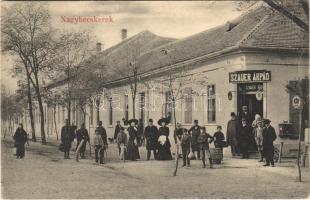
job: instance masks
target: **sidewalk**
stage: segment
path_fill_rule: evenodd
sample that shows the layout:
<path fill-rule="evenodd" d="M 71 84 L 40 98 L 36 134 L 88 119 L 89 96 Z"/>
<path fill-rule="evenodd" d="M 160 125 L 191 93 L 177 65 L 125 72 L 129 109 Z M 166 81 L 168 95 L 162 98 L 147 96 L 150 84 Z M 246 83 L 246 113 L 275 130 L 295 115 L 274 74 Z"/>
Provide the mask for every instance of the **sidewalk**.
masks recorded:
<path fill-rule="evenodd" d="M 9 198 L 307 198 L 309 186 L 309 168 L 302 170 L 303 180 L 302 184 L 297 181 L 297 170 L 292 162 L 286 162 L 275 167 L 264 167 L 254 159 L 244 160 L 226 157 L 222 165 L 215 165 L 214 169 L 207 168 L 203 169 L 201 161 L 197 160 L 192 161 L 190 168 L 179 167 L 177 176 L 173 178 L 174 161 L 145 161 L 145 147 L 140 148 L 142 161 L 133 162 L 127 161 L 123 164 L 117 157 L 117 149 L 115 145 L 110 145 L 108 151 L 108 163 L 102 166 L 94 165 L 94 158 L 89 159 L 89 152 L 85 153 L 88 158 L 77 163 L 73 152 L 70 160 L 64 160 L 62 152 L 59 152 L 56 141 L 44 146 L 38 143 L 31 143 L 26 148 L 26 159 L 15 159 L 12 152 L 12 141 L 2 139 L 2 198 Z"/>

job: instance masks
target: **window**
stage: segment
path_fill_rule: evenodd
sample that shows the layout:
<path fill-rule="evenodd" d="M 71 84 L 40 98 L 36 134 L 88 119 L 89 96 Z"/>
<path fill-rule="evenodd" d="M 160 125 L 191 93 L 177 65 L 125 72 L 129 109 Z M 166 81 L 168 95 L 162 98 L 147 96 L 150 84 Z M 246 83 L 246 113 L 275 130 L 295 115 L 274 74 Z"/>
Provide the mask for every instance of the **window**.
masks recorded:
<path fill-rule="evenodd" d="M 94 109 L 93 104 L 90 104 L 89 108 L 90 110 L 90 124 L 93 125 L 93 120 L 94 122 L 93 118 L 94 120 Z"/>
<path fill-rule="evenodd" d="M 124 98 L 124 117 L 127 122 L 129 119 L 129 110 L 128 99 L 128 95 L 125 95 Z"/>
<path fill-rule="evenodd" d="M 140 114 L 140 120 L 141 118 L 143 123 L 145 121 L 144 116 L 145 118 L 145 112 L 144 114 L 145 110 L 145 93 L 143 92 L 144 93 L 140 93 L 140 100 L 139 102 L 140 106 L 139 104 Z"/>
<path fill-rule="evenodd" d="M 172 120 L 172 102 L 171 95 L 170 91 L 166 92 L 165 93 L 165 103 L 164 116 L 168 118 L 171 118 Z"/>
<path fill-rule="evenodd" d="M 110 96 L 109 101 L 109 125 L 112 125 L 113 123 L 113 108 L 112 103 L 112 99 Z"/>
<path fill-rule="evenodd" d="M 207 89 L 208 106 L 208 123 L 211 123 L 216 121 L 216 100 L 215 85 L 208 85 L 207 87 L 208 91 Z"/>
<path fill-rule="evenodd" d="M 185 112 L 184 110 L 185 114 L 185 121 L 184 119 L 185 124 L 189 124 L 192 123 L 192 101 L 191 88 L 187 88 L 186 90 L 185 88 Z"/>

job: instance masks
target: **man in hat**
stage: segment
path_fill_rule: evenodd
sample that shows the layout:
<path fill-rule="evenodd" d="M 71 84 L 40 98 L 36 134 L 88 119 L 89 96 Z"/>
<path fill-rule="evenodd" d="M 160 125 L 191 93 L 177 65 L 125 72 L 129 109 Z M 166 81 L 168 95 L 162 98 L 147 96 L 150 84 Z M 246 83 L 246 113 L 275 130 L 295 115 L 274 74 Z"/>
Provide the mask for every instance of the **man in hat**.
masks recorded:
<path fill-rule="evenodd" d="M 108 147 L 107 136 L 106 130 L 103 126 L 103 125 L 102 121 L 99 121 L 95 131 L 98 131 L 101 136 L 104 143 L 106 149 Z"/>
<path fill-rule="evenodd" d="M 198 124 L 198 120 L 194 120 L 194 125 L 190 128 L 188 132 L 190 133 L 192 137 L 191 138 L 191 143 L 192 151 L 195 155 L 196 160 L 197 159 L 200 159 L 200 151 L 198 141 L 198 136 L 199 136 L 201 132 L 201 128 Z"/>
<path fill-rule="evenodd" d="M 157 159 L 157 153 L 158 143 L 158 139 L 159 135 L 158 134 L 158 130 L 156 126 L 154 125 L 153 124 L 153 119 L 149 119 L 148 125 L 145 129 L 144 132 L 144 137 L 146 140 L 147 159 L 148 160 L 150 160 L 151 152 L 152 151 L 153 151 L 154 157 L 154 159 Z"/>
<path fill-rule="evenodd" d="M 72 126 L 70 126 L 69 121 L 67 118 L 65 121 L 65 126 L 62 127 L 61 132 L 61 141 L 63 145 L 64 149 L 64 159 L 68 159 L 70 158 L 69 155 L 71 147 L 72 141 L 73 141 L 75 136 L 74 131 Z"/>
<path fill-rule="evenodd" d="M 234 112 L 232 112 L 231 115 L 231 119 L 228 121 L 227 126 L 226 139 L 227 137 L 227 144 L 231 146 L 231 150 L 232 156 L 234 156 L 236 155 L 237 143 L 237 136 L 240 128 L 239 127 L 239 123 Z"/>
<path fill-rule="evenodd" d="M 116 124 L 114 134 L 114 140 L 118 139 L 117 138 L 118 133 L 119 133 L 122 126 L 121 125 L 119 120 L 115 122 L 117 123 Z"/>
<path fill-rule="evenodd" d="M 76 133 L 77 143 L 76 150 L 82 141 L 83 139 L 83 143 L 79 153 L 81 158 L 85 158 L 86 143 L 89 142 L 89 138 L 88 131 L 85 127 L 85 124 L 83 123 L 82 122 L 81 127 Z"/>
<path fill-rule="evenodd" d="M 270 166 L 270 163 L 273 168 L 274 166 L 274 158 L 273 160 L 274 154 L 274 148 L 273 143 L 274 141 L 277 137 L 275 131 L 275 129 L 270 125 L 271 121 L 269 119 L 265 119 L 264 122 L 266 124 L 266 128 L 263 131 L 263 141 L 262 143 L 264 155 L 266 160 L 266 164 L 263 166 Z"/>
<path fill-rule="evenodd" d="M 239 115 L 239 120 L 244 119 L 245 119 L 245 120 L 248 125 L 250 124 L 252 120 L 250 114 L 248 112 L 248 106 L 242 106 L 242 110 Z M 242 125 L 242 121 L 240 121 L 240 125 Z"/>

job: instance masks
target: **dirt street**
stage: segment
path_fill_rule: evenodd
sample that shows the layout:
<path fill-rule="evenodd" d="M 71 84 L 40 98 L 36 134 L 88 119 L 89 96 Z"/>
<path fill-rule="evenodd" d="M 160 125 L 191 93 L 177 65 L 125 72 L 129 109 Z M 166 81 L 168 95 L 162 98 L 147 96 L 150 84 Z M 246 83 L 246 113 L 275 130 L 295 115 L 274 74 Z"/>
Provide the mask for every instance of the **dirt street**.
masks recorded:
<path fill-rule="evenodd" d="M 309 194 L 309 168 L 303 170 L 303 183 L 298 183 L 297 178 L 297 170 L 292 162 L 286 161 L 273 167 L 264 167 L 254 159 L 244 160 L 226 157 L 222 165 L 216 165 L 214 169 L 203 168 L 200 160 L 191 161 L 191 167 L 180 168 L 176 177 L 172 176 L 175 161 L 145 161 L 145 146 L 139 149 L 143 161 L 121 163 L 117 157 L 117 147 L 111 143 L 108 150 L 108 163 L 102 166 L 95 165 L 93 156 L 89 158 L 89 151 L 86 152 L 87 158 L 77 163 L 74 158 L 74 152 L 71 152 L 71 160 L 64 160 L 62 152 L 58 151 L 56 140 L 44 146 L 38 143 L 30 143 L 30 147 L 26 146 L 26 158 L 17 160 L 13 155 L 13 142 L 9 140 L 2 140 L 1 154 L 2 158 L 2 175 L 1 179 L 2 187 L 2 198 L 121 198 L 306 198 Z"/>

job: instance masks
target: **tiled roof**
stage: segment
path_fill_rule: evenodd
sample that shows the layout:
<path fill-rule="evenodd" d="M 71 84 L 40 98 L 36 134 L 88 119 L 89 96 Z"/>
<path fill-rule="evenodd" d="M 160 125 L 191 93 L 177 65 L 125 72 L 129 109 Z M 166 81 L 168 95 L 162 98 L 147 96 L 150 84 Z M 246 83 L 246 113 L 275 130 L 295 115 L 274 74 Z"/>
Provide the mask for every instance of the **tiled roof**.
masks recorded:
<path fill-rule="evenodd" d="M 89 67 L 101 76 L 99 85 L 122 79 L 131 75 L 129 63 L 133 61 L 135 57 L 139 66 L 138 73 L 152 72 L 152 70 L 194 59 L 201 56 L 210 55 L 217 53 L 230 48 L 270 48 L 285 49 L 308 48 L 308 37 L 302 29 L 289 19 L 268 6 L 264 5 L 247 13 L 232 21 L 225 24 L 179 40 L 160 37 L 148 31 L 144 31 L 106 50 L 99 55 L 93 57 L 90 61 Z M 306 20 L 305 14 L 300 7 L 293 6 L 289 8 L 297 15 Z M 167 55 L 163 55 L 163 50 L 168 51 Z M 231 27 L 228 32 L 229 25 Z"/>
<path fill-rule="evenodd" d="M 248 39 L 242 42 L 241 46 L 250 47 L 273 48 L 283 48 L 287 49 L 292 48 L 308 48 L 309 46 L 308 34 L 304 30 L 298 26 L 291 20 L 276 11 L 273 11 L 262 24 L 258 27 L 250 34 Z M 296 9 L 296 7 L 291 7 L 291 11 L 302 19 L 306 20 L 305 16 L 301 10 Z"/>

